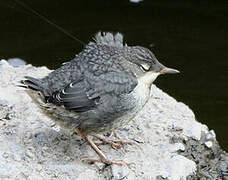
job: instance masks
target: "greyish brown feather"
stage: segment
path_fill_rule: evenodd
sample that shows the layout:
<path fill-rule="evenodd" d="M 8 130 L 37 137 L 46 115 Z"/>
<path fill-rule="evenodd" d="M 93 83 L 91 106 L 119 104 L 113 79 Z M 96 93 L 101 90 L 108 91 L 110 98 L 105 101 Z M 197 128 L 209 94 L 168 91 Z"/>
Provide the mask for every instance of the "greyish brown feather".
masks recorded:
<path fill-rule="evenodd" d="M 76 56 L 72 61 L 65 63 L 60 67 L 42 79 L 36 79 L 29 77 L 23 83 L 30 88 L 41 92 L 41 95 L 29 90 L 29 94 L 32 98 L 43 110 L 46 114 L 52 118 L 63 127 L 73 129 L 78 128 L 85 134 L 101 132 L 114 129 L 127 122 L 135 116 L 137 112 L 141 110 L 147 101 L 149 97 L 150 82 L 145 81 L 149 78 L 141 78 L 148 75 L 140 69 L 141 63 L 146 63 L 152 66 L 158 62 L 152 52 L 145 48 L 137 46 L 131 47 L 123 44 L 122 36 L 120 34 L 114 35 L 109 33 L 105 35 L 97 34 L 96 41 L 88 44 L 83 51 Z M 137 81 L 141 79 L 144 81 Z M 34 86 L 38 88 L 33 89 Z"/>

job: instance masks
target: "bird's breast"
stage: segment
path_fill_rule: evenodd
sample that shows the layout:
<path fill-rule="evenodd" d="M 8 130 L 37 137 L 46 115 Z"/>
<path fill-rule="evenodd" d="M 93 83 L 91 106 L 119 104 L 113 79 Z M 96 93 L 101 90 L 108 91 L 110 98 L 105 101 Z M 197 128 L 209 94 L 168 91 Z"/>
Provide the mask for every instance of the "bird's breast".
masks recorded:
<path fill-rule="evenodd" d="M 123 125 L 128 123 L 131 120 L 137 115 L 139 111 L 141 111 L 145 104 L 146 104 L 150 97 L 150 88 L 146 85 L 142 83 L 139 82 L 138 84 L 133 91 L 129 94 L 128 94 L 121 96 L 119 103 L 120 107 L 121 109 L 121 107 L 126 110 L 124 114 L 120 117 L 115 120 L 116 124 L 116 128 L 123 126 Z"/>

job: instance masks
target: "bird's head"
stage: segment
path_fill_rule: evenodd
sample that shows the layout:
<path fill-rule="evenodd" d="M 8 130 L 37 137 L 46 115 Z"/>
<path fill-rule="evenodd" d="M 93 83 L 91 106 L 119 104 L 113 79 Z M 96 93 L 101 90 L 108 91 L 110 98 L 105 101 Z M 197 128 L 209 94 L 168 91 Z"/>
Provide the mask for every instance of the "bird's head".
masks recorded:
<path fill-rule="evenodd" d="M 141 80 L 150 86 L 157 77 L 161 74 L 170 74 L 179 73 L 179 71 L 175 69 L 169 68 L 160 63 L 155 56 L 149 49 L 139 46 L 132 46 L 134 47 L 129 47 L 128 50 L 129 53 L 127 59 L 133 63 L 138 65 L 142 70 L 144 72 L 142 76 L 140 78 Z"/>

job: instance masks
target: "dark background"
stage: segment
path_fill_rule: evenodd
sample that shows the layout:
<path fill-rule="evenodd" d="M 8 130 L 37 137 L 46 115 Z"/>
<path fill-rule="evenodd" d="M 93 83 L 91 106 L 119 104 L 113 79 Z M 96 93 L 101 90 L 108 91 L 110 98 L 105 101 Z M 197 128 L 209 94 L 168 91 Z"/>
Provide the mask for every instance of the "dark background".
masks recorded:
<path fill-rule="evenodd" d="M 195 112 L 197 120 L 208 125 L 210 129 L 214 129 L 221 146 L 227 151 L 228 149 L 228 32 L 228 1 L 218 1 L 169 0 L 165 1 L 159 0 L 144 0 L 143 2 L 135 4 L 125 0 L 48 0 L 20 0 L 39 12 L 53 22 L 64 28 L 76 37 L 86 43 L 90 41 L 96 32 L 101 31 L 122 32 L 125 36 L 125 40 L 128 45 L 139 45 L 144 46 L 152 50 L 163 64 L 180 70 L 182 73 L 178 75 L 170 75 L 159 77 L 155 84 L 160 88 L 178 100 L 183 102 L 189 106 Z M 36 66 L 47 66 L 52 69 L 57 68 L 62 62 L 70 60 L 84 47 L 81 44 L 71 39 L 52 26 L 32 14 L 13 0 L 0 0 L 0 58 L 8 59 L 14 57 L 19 57 Z"/>

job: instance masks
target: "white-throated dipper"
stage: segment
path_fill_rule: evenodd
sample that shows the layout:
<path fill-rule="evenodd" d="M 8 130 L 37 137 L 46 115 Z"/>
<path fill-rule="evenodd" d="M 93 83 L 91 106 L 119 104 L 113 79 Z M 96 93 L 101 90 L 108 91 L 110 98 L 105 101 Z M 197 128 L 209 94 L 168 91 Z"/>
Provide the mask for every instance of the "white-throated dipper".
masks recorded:
<path fill-rule="evenodd" d="M 100 160 L 90 160 L 93 161 L 99 161 L 108 164 L 115 164 L 122 165 L 127 163 L 120 161 L 115 161 L 107 159 L 106 157 L 89 137 L 91 135 L 97 134 L 105 132 L 110 132 L 122 126 L 131 120 L 144 106 L 150 98 L 150 87 L 158 75 L 168 73 L 178 73 L 179 71 L 166 67 L 157 61 L 155 56 L 149 49 L 139 46 L 128 46 L 123 44 L 123 37 L 119 32 L 115 35 L 108 33 L 104 34 L 98 33 L 95 38 L 95 42 L 90 42 L 74 59 L 69 62 L 65 63 L 59 68 L 53 71 L 43 78 L 39 79 L 32 77 L 25 77 L 26 79 L 21 81 L 24 87 L 28 88 L 28 93 L 32 98 L 35 103 L 39 105 L 45 113 L 61 126 L 76 132 L 88 143 L 99 156 Z"/>

